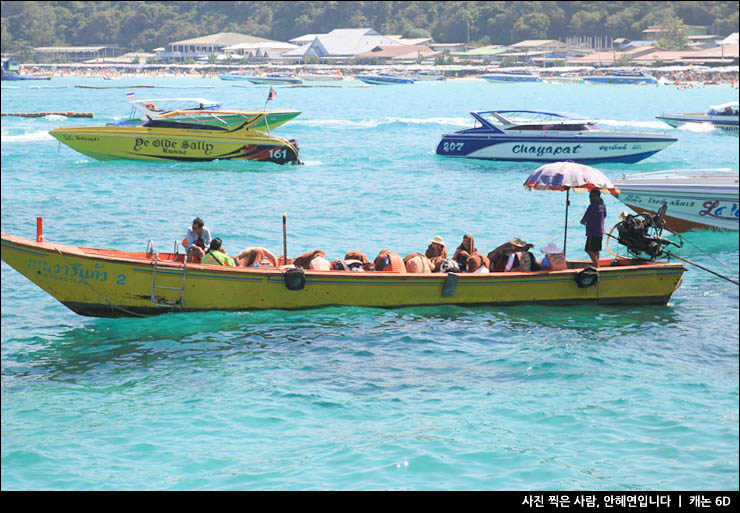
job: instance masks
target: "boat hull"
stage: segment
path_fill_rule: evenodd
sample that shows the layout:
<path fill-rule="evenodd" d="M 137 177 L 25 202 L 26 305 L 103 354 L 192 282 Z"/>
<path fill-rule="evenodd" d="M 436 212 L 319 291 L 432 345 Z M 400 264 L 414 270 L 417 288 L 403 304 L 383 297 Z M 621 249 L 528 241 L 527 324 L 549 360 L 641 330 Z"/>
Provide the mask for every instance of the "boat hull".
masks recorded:
<path fill-rule="evenodd" d="M 97 160 L 135 160 L 158 161 L 165 160 L 182 161 L 243 160 L 267 161 L 281 164 L 295 162 L 298 158 L 298 149 L 287 140 L 255 131 L 239 130 L 229 132 L 213 130 L 136 127 L 107 127 L 80 127 L 55 129 L 49 133 L 62 143 L 79 152 Z"/>
<path fill-rule="evenodd" d="M 360 80 L 368 84 L 377 85 L 385 85 L 408 84 L 413 84 L 414 80 L 408 78 L 400 77 L 385 76 L 367 75 L 357 75 L 356 79 Z"/>
<path fill-rule="evenodd" d="M 658 81 L 652 77 L 630 77 L 608 76 L 600 76 L 596 77 L 583 77 L 584 83 L 607 84 L 634 85 L 657 85 Z"/>
<path fill-rule="evenodd" d="M 684 114 L 662 114 L 655 118 L 668 124 L 673 127 L 679 127 L 689 123 L 709 123 L 715 127 L 732 134 L 738 135 L 738 117 L 734 116 L 724 116 L 708 115 L 700 113 L 688 113 Z"/>
<path fill-rule="evenodd" d="M 633 163 L 643 160 L 673 144 L 678 139 L 666 137 L 607 137 L 602 134 L 597 136 L 582 133 L 577 136 L 562 137 L 554 136 L 532 137 L 512 135 L 490 135 L 452 134 L 444 135 L 436 150 L 438 155 L 489 160 L 547 162 L 563 160 L 585 163 L 605 163 L 610 162 Z"/>
<path fill-rule="evenodd" d="M 685 268 L 680 264 L 643 264 L 599 268 L 599 285 L 581 289 L 574 279 L 579 269 L 549 272 L 472 274 L 460 274 L 452 295 L 442 295 L 448 275 L 443 273 L 419 274 L 376 272 L 305 271 L 306 285 L 302 290 L 288 290 L 281 270 L 274 269 L 242 268 L 188 264 L 185 270 L 181 255 L 159 254 L 155 271 L 154 255 L 77 247 L 34 241 L 2 234 L 2 260 L 70 309 L 81 315 L 108 317 L 151 315 L 182 311 L 300 309 L 334 306 L 380 307 L 385 308 L 428 305 L 597 304 L 666 304 L 679 283 Z M 606 258 L 601 265 L 608 266 Z"/>
<path fill-rule="evenodd" d="M 664 203 L 668 204 L 666 212 L 666 228 L 674 232 L 685 232 L 693 230 L 738 231 L 738 186 L 730 187 L 722 187 L 701 184 L 701 177 L 696 185 L 671 185 L 651 183 L 636 183 L 614 181 L 614 185 L 620 190 L 618 197 L 621 201 L 634 210 L 641 213 L 656 213 Z"/>
<path fill-rule="evenodd" d="M 480 79 L 482 78 L 489 82 L 495 83 L 512 82 L 542 82 L 542 80 L 539 76 L 531 75 L 508 75 L 504 74 L 496 75 L 481 75 Z"/>
<path fill-rule="evenodd" d="M 264 84 L 279 85 L 293 85 L 302 84 L 303 80 L 299 78 L 289 77 L 252 77 L 254 76 L 246 78 L 250 83 L 262 85 Z"/>

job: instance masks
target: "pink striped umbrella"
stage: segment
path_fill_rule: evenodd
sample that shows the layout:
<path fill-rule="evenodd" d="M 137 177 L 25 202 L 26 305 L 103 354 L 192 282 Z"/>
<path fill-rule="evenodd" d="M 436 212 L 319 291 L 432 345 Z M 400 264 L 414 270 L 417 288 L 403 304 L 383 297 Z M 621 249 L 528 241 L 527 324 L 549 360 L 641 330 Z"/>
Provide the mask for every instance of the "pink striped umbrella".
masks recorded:
<path fill-rule="evenodd" d="M 586 165 L 570 161 L 548 163 L 539 167 L 524 181 L 523 185 L 528 190 L 549 190 L 566 191 L 565 230 L 563 249 L 564 255 L 567 247 L 567 228 L 569 200 L 569 193 L 571 189 L 577 192 L 583 192 L 595 189 L 616 195 L 620 192 L 605 175 L 597 169 Z"/>

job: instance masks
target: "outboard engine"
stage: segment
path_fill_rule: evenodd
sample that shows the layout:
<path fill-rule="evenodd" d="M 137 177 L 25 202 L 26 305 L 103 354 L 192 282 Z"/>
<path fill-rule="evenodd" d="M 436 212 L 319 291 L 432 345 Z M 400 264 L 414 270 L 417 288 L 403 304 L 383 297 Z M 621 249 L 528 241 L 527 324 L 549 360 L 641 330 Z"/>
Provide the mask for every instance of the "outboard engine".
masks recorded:
<path fill-rule="evenodd" d="M 667 245 L 674 245 L 678 247 L 682 245 L 662 237 L 662 232 L 664 228 L 667 203 L 663 204 L 657 214 L 644 213 L 640 214 L 628 214 L 624 212 L 620 215 L 620 221 L 616 226 L 619 234 L 618 242 L 626 247 L 628 251 L 638 258 L 642 258 L 643 254 L 648 255 L 651 262 L 663 254 Z"/>

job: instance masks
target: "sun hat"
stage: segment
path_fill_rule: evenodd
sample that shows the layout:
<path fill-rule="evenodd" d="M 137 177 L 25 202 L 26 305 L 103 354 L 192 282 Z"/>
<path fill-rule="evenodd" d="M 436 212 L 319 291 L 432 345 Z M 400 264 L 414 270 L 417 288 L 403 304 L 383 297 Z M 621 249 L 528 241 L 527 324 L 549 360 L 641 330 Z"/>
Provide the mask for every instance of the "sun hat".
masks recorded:
<path fill-rule="evenodd" d="M 562 253 L 562 251 L 555 243 L 551 242 L 541 248 L 541 252 L 545 254 L 553 254 Z"/>
<path fill-rule="evenodd" d="M 517 237 L 514 238 L 508 242 L 513 245 L 519 247 L 533 247 L 533 244 L 530 244 Z"/>
<path fill-rule="evenodd" d="M 439 236 L 435 236 L 430 242 L 439 244 L 443 246 L 445 246 L 443 239 Z"/>

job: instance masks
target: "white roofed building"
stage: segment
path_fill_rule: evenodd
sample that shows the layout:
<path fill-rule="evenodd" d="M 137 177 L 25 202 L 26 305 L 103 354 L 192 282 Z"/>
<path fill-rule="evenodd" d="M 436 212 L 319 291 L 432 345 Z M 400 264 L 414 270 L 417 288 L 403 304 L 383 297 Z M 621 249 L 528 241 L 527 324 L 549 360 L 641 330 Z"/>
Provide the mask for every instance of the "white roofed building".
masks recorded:
<path fill-rule="evenodd" d="M 298 48 L 285 53 L 281 57 L 285 60 L 305 61 L 308 57 L 316 57 L 321 61 L 336 61 L 347 60 L 381 45 L 386 46 L 399 45 L 401 44 L 385 36 L 370 28 L 360 28 L 358 29 L 335 29 L 327 34 L 316 35 L 312 41 Z"/>

